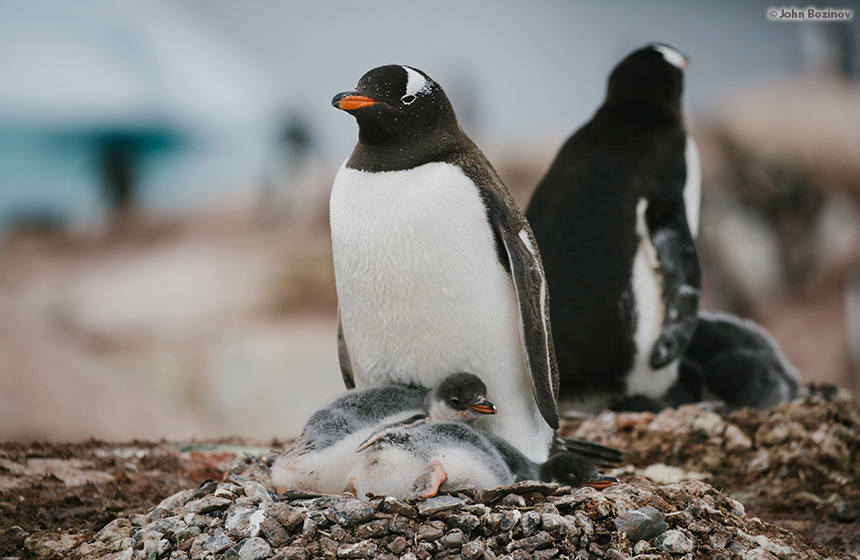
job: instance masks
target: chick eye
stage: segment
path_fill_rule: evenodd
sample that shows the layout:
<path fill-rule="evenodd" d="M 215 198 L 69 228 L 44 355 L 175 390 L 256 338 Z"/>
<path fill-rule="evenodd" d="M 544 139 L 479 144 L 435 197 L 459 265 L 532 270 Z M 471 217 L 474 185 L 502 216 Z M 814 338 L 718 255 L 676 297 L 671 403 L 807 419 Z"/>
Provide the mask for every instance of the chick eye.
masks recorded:
<path fill-rule="evenodd" d="M 416 97 L 415 95 L 406 95 L 402 97 L 401 98 L 401 102 L 406 105 L 409 105 L 415 101 Z"/>
<path fill-rule="evenodd" d="M 456 406 L 460 404 L 460 399 L 458 398 L 452 398 L 451 401 L 452 404 Z"/>

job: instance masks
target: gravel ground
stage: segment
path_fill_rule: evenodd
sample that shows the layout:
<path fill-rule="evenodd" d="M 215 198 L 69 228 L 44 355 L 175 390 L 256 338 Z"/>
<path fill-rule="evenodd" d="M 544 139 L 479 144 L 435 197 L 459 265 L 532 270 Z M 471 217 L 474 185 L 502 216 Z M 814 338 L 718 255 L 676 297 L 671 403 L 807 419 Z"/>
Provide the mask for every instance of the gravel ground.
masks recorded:
<path fill-rule="evenodd" d="M 274 495 L 266 469 L 285 442 L 216 441 L 191 444 L 160 443 L 0 444 L 0 556 L 51 558 L 239 558 L 377 558 L 411 560 L 434 558 L 578 558 L 695 559 L 854 558 L 860 551 L 860 398 L 842 392 L 819 397 L 806 397 L 765 412 L 745 410 L 727 414 L 705 406 L 690 406 L 654 414 L 605 413 L 596 417 L 565 422 L 563 432 L 623 448 L 629 455 L 618 475 L 623 483 L 602 492 L 532 483 L 475 492 L 467 488 L 426 501 L 409 502 L 379 497 L 359 501 L 350 496 Z"/>

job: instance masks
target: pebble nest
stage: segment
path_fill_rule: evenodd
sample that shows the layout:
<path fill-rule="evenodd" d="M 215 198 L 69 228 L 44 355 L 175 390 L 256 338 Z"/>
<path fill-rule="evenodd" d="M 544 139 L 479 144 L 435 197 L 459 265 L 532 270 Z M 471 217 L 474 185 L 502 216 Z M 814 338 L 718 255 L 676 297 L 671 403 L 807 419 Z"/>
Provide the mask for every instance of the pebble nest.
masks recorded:
<path fill-rule="evenodd" d="M 297 492 L 274 493 L 268 471 L 278 454 L 243 455 L 235 459 L 219 481 L 210 480 L 167 497 L 147 512 L 120 516 L 92 535 L 40 532 L 28 536 L 25 545 L 29 557 L 128 560 L 147 559 L 341 559 L 426 560 L 430 558 L 511 559 L 705 559 L 746 560 L 856 558 L 812 541 L 783 526 L 766 522 L 755 516 L 755 502 L 773 491 L 788 505 L 787 492 L 815 519 L 828 519 L 856 537 L 860 524 L 860 487 L 860 399 L 841 391 L 826 397 L 808 396 L 766 411 L 743 410 L 726 414 L 707 405 L 686 406 L 657 413 L 611 413 L 564 423 L 563 433 L 625 449 L 629 464 L 617 473 L 623 482 L 604 491 L 531 482 L 490 489 L 460 488 L 427 500 L 406 501 L 382 496 L 323 495 Z M 660 479 L 653 467 L 656 462 L 670 464 L 665 482 L 655 482 L 642 474 Z M 809 497 L 833 492 L 837 499 L 819 503 Z M 744 495 L 722 493 L 720 487 L 744 488 Z M 733 486 L 728 482 L 745 479 L 748 485 Z"/>

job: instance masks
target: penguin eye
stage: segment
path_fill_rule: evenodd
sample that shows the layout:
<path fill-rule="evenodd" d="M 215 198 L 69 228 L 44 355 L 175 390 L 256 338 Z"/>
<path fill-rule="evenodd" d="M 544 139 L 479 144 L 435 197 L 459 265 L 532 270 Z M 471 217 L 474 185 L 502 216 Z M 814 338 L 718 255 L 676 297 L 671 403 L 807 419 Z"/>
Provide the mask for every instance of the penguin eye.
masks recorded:
<path fill-rule="evenodd" d="M 416 96 L 414 95 L 405 95 L 400 99 L 402 103 L 406 105 L 410 105 L 412 103 L 416 100 Z"/>
<path fill-rule="evenodd" d="M 459 406 L 460 404 L 460 399 L 456 397 L 455 397 L 451 399 L 451 404 L 455 406 Z"/>

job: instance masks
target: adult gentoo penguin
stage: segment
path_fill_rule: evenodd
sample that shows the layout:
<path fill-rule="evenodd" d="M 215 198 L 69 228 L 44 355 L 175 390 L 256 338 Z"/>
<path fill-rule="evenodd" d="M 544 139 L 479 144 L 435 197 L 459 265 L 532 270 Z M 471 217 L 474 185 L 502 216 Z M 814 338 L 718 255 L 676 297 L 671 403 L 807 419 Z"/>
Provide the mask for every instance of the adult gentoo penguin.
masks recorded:
<path fill-rule="evenodd" d="M 353 115 L 359 124 L 358 144 L 336 175 L 331 196 L 330 218 L 339 315 L 339 349 L 345 385 L 361 387 L 389 382 L 434 386 L 453 371 L 470 371 L 487 383 L 489 399 L 504 403 L 504 413 L 482 419 L 479 423 L 536 462 L 546 461 L 558 421 L 556 405 L 557 374 L 550 330 L 547 287 L 533 235 L 524 217 L 490 163 L 460 127 L 444 90 L 423 72 L 408 66 L 390 65 L 372 69 L 361 78 L 355 90 L 335 95 L 332 105 Z"/>
<path fill-rule="evenodd" d="M 348 483 L 347 472 L 358 459 L 356 449 L 363 441 L 388 424 L 417 425 L 424 422 L 470 422 L 485 414 L 496 414 L 496 406 L 486 398 L 486 386 L 477 376 L 466 373 L 454 373 L 432 390 L 424 387 L 387 384 L 348 391 L 320 407 L 310 416 L 297 440 L 272 466 L 272 481 L 278 489 L 299 489 L 333 493 L 342 491 Z"/>
<path fill-rule="evenodd" d="M 552 322 L 560 376 L 560 399 L 564 405 L 593 410 L 609 406 L 620 396 L 660 397 L 677 381 L 678 358 L 693 335 L 700 294 L 700 267 L 694 243 L 698 223 L 700 170 L 696 146 L 685 130 L 681 110 L 682 83 L 688 59 L 670 46 L 655 44 L 635 51 L 617 65 L 610 75 L 605 100 L 592 119 L 567 140 L 534 193 L 526 213 L 540 247 L 552 301 Z"/>
<path fill-rule="evenodd" d="M 350 475 L 350 488 L 358 497 L 369 493 L 408 497 L 433 497 L 444 483 L 455 486 L 469 485 L 478 488 L 490 488 L 525 480 L 539 480 L 579 486 L 586 485 L 601 489 L 617 482 L 616 478 L 600 476 L 593 463 L 579 455 L 572 453 L 561 453 L 540 464 L 531 461 L 502 439 L 468 424 L 458 423 L 427 423 L 390 431 L 372 443 L 353 466 Z"/>

